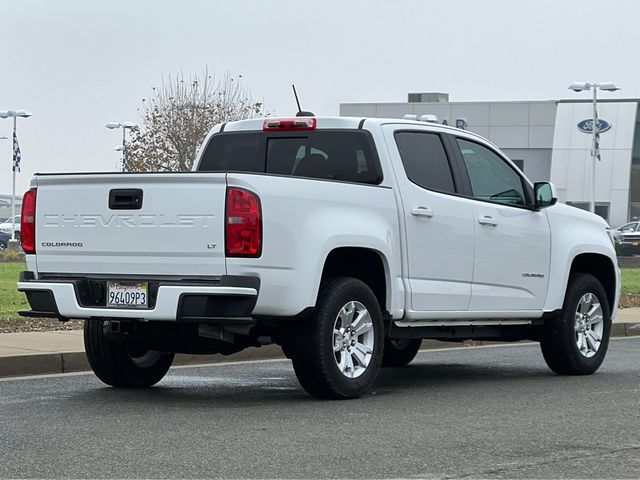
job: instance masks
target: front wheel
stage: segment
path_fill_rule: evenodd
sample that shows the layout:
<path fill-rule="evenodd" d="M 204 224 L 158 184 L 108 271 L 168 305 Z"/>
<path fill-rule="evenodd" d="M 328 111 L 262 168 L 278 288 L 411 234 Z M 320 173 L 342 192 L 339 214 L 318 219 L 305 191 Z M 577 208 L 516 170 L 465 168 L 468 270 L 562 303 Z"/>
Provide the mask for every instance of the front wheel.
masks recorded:
<path fill-rule="evenodd" d="M 292 353 L 292 360 L 295 373 L 303 388 L 310 394 L 319 398 L 343 399 L 359 397 L 369 391 L 379 371 L 384 347 L 384 331 L 381 310 L 376 297 L 368 286 L 360 280 L 344 277 L 335 277 L 326 281 L 319 296 L 314 315 L 309 326 L 295 341 L 295 347 Z"/>
<path fill-rule="evenodd" d="M 544 358 L 550 369 L 559 374 L 566 375 L 585 375 L 594 373 L 600 366 L 604 360 L 608 347 L 611 328 L 611 320 L 608 300 L 605 292 L 599 281 L 593 276 L 589 274 L 578 273 L 570 276 L 569 282 L 562 311 L 556 318 L 547 321 L 542 330 L 541 347 Z"/>
<path fill-rule="evenodd" d="M 116 387 L 127 387 L 138 388 L 149 387 L 160 381 L 166 374 L 174 360 L 174 353 L 151 350 L 142 346 L 130 345 L 126 347 L 110 341 L 106 333 L 110 327 L 108 320 L 86 320 L 84 326 L 84 341 L 87 358 L 96 376 L 106 384 Z"/>

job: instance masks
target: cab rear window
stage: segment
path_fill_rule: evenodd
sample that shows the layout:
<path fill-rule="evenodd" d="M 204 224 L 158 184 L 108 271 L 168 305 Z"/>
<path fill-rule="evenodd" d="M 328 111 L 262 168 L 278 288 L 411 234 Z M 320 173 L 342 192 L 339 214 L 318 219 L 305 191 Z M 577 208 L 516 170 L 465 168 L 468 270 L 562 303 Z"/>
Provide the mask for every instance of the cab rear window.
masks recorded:
<path fill-rule="evenodd" d="M 203 172 L 235 171 L 240 172 L 262 173 L 372 184 L 379 184 L 382 179 L 382 173 L 372 139 L 368 133 L 360 130 L 318 130 L 309 132 L 290 134 L 258 132 L 231 132 L 214 135 L 209 141 L 197 170 Z"/>

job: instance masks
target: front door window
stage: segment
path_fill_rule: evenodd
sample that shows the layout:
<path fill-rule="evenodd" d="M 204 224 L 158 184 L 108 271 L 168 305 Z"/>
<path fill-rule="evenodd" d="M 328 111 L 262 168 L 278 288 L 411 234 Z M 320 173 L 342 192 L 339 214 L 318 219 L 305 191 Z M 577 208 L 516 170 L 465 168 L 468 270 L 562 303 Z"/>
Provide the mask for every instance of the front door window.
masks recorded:
<path fill-rule="evenodd" d="M 473 197 L 480 200 L 517 206 L 526 206 L 527 202 L 523 182 L 519 174 L 503 159 L 487 148 L 477 143 L 461 139 L 457 139 L 471 183 Z"/>

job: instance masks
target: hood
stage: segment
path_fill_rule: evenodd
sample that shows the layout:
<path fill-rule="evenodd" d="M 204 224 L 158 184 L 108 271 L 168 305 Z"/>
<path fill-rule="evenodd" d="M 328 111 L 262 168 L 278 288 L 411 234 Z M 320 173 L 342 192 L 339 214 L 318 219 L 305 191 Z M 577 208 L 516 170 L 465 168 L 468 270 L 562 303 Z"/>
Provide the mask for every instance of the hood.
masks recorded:
<path fill-rule="evenodd" d="M 608 223 L 600 216 L 584 210 L 561 203 L 558 203 L 551 207 L 547 208 L 547 211 L 550 216 L 566 217 L 570 217 L 574 219 L 578 218 L 584 221 L 600 226 L 605 229 L 609 229 Z"/>

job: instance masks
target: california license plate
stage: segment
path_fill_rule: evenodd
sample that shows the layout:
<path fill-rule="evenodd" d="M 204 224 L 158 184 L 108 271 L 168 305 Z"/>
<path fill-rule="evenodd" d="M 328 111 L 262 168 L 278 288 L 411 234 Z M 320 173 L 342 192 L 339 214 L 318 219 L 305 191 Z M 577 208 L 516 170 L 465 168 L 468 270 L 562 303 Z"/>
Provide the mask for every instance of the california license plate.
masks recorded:
<path fill-rule="evenodd" d="M 148 282 L 113 282 L 109 281 L 107 284 L 107 307 L 122 307 L 145 308 L 148 306 Z"/>

